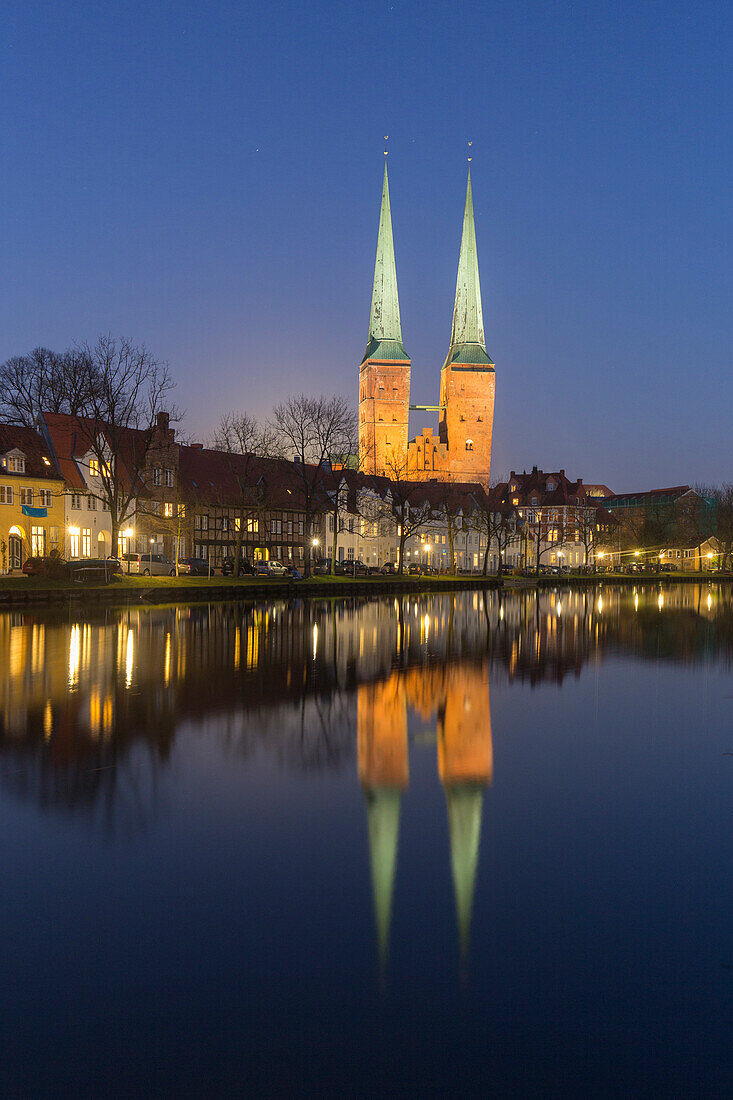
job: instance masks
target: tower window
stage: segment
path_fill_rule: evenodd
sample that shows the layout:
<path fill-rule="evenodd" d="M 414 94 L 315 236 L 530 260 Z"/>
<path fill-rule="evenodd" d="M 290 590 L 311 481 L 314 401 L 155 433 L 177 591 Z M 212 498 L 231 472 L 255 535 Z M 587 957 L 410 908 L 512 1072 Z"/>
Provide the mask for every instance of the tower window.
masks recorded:
<path fill-rule="evenodd" d="M 467 451 L 473 451 L 473 441 L 469 438 L 466 442 L 465 447 Z"/>
<path fill-rule="evenodd" d="M 477 422 L 481 423 L 482 421 L 482 417 L 479 415 L 477 418 Z"/>

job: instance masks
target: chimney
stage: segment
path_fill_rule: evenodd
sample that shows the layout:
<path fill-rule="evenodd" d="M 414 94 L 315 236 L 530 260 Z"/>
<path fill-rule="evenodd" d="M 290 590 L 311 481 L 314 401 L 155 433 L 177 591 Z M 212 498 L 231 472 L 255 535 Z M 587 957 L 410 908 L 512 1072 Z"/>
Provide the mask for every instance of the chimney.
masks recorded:
<path fill-rule="evenodd" d="M 169 413 L 162 411 L 157 413 L 156 424 L 158 429 L 163 432 L 168 430 L 169 426 Z"/>

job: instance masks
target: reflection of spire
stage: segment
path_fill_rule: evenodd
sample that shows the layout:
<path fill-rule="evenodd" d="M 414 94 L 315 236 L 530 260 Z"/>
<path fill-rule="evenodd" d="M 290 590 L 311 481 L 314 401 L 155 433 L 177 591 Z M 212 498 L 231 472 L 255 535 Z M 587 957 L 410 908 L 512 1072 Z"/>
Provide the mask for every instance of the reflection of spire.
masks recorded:
<path fill-rule="evenodd" d="M 371 874 L 380 968 L 383 974 L 387 959 L 397 857 L 401 793 L 408 783 L 407 720 L 404 686 L 399 676 L 394 674 L 384 683 L 359 686 L 357 704 L 358 726 L 358 756 L 359 776 L 366 795 Z"/>
<path fill-rule="evenodd" d="M 461 954 L 466 955 L 468 946 L 479 851 L 483 794 L 483 786 L 476 784 L 446 786 L 446 796 L 450 842 L 451 862 Z"/>
<path fill-rule="evenodd" d="M 439 773 L 446 792 L 452 871 L 461 954 L 467 954 L 478 863 L 483 797 L 483 788 L 491 782 L 493 767 L 492 738 L 488 683 L 485 670 L 468 665 L 448 671 L 445 686 L 445 704 L 439 709 L 438 726 L 438 759 Z"/>
<path fill-rule="evenodd" d="M 397 854 L 400 808 L 402 795 L 400 789 L 382 787 L 366 791 L 371 873 L 380 968 L 383 972 L 387 961 Z"/>

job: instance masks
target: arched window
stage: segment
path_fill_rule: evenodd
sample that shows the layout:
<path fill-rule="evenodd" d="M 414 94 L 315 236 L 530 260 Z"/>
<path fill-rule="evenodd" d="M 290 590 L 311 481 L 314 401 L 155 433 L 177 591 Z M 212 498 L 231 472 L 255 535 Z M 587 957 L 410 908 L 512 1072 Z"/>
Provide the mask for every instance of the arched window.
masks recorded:
<path fill-rule="evenodd" d="M 465 447 L 467 451 L 473 451 L 473 440 L 467 438 L 466 442 Z"/>

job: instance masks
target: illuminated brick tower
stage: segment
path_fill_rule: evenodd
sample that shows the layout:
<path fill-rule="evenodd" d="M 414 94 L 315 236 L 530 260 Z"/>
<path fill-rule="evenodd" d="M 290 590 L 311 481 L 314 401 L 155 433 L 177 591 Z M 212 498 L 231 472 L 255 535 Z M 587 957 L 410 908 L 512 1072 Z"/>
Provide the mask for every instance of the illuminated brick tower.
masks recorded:
<path fill-rule="evenodd" d="M 361 468 L 368 474 L 389 475 L 389 468 L 406 461 L 407 450 L 411 362 L 403 346 L 398 296 L 386 159 L 385 164 L 368 342 L 360 368 L 359 383 L 359 445 Z"/>
<path fill-rule="evenodd" d="M 477 255 L 471 180 L 469 168 L 450 348 L 441 372 L 440 393 L 440 439 L 448 448 L 447 473 L 451 480 L 489 482 L 495 389 L 495 367 L 486 351 Z"/>

